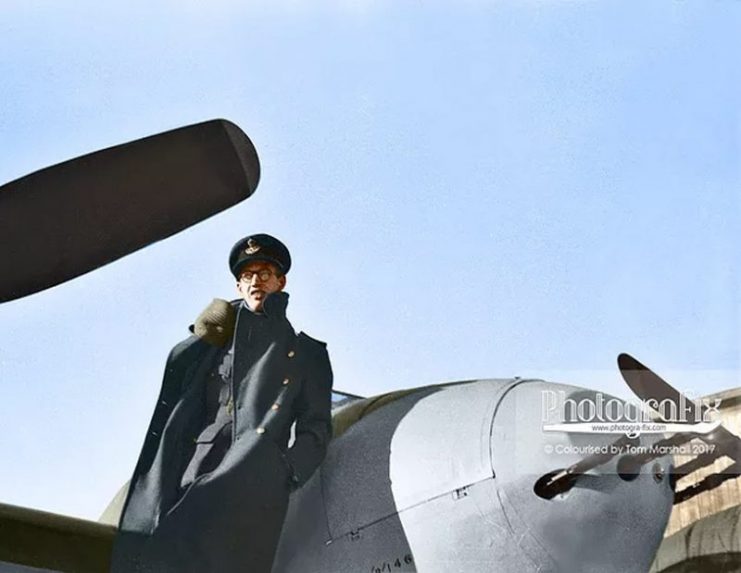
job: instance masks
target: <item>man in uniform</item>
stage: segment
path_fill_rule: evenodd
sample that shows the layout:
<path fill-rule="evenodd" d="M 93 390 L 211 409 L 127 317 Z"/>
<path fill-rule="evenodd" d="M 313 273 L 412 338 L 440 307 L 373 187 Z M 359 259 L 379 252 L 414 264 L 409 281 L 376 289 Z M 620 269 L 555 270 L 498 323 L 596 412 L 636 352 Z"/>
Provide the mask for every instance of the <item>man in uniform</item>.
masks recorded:
<path fill-rule="evenodd" d="M 289 295 L 283 291 L 292 260 L 284 244 L 270 235 L 256 234 L 237 241 L 229 256 L 229 267 L 235 278 L 240 298 L 230 303 L 216 298 L 196 320 L 192 336 L 175 346 L 168 358 L 162 390 L 125 502 L 114 552 L 113 571 L 201 572 L 239 572 L 269 573 L 285 515 L 290 491 L 304 484 L 323 460 L 331 433 L 331 368 L 325 345 L 300 332 L 297 336 L 285 315 Z M 289 449 L 289 438 L 295 421 L 295 437 Z"/>

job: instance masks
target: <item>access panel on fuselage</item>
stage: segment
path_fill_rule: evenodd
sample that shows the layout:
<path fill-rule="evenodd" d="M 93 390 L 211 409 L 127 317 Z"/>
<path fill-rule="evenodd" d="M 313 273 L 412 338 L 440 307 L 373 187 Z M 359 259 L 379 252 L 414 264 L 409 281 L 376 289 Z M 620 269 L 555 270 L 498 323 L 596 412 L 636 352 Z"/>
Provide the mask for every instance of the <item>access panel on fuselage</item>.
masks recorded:
<path fill-rule="evenodd" d="M 321 484 L 331 539 L 337 539 L 410 507 L 492 476 L 489 439 L 493 414 L 502 393 L 512 380 L 482 380 L 443 386 L 428 387 L 403 396 L 363 417 L 340 436 L 332 441 L 321 471 Z"/>

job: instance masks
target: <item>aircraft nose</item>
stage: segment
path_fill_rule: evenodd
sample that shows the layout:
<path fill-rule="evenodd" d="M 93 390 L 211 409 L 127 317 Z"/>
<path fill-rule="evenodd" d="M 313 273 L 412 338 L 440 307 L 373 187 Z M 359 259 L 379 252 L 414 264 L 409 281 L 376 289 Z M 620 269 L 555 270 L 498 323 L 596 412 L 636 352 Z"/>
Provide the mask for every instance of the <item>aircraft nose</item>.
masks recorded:
<path fill-rule="evenodd" d="M 600 571 L 607 573 L 648 570 L 661 540 L 672 506 L 673 492 L 669 477 L 671 467 L 669 458 L 659 457 L 645 464 L 638 464 L 618 449 L 612 447 L 621 434 L 574 433 L 546 430 L 555 420 L 548 417 L 552 392 L 562 392 L 565 397 L 595 397 L 593 392 L 579 388 L 536 381 L 526 381 L 512 388 L 498 403 L 491 430 L 491 459 L 502 510 L 508 516 L 516 538 L 521 538 L 536 562 L 551 559 L 571 571 Z M 593 462 L 582 466 L 583 475 L 569 477 L 566 482 L 569 486 L 549 497 L 539 495 L 536 484 L 545 475 L 579 465 L 584 459 Z M 622 443 L 626 446 L 632 442 L 627 438 Z"/>

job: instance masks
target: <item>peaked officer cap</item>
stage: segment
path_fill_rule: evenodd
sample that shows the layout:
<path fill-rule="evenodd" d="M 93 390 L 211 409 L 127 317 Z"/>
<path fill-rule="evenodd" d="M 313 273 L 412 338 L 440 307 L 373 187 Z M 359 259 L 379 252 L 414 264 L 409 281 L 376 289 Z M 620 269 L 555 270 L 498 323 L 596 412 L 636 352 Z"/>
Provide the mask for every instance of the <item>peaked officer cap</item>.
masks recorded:
<path fill-rule="evenodd" d="M 272 263 L 285 275 L 291 267 L 291 258 L 287 247 L 279 240 L 267 234 L 255 234 L 243 238 L 232 247 L 229 257 L 229 266 L 233 275 L 238 279 L 242 268 L 248 263 L 256 261 L 262 261 Z"/>

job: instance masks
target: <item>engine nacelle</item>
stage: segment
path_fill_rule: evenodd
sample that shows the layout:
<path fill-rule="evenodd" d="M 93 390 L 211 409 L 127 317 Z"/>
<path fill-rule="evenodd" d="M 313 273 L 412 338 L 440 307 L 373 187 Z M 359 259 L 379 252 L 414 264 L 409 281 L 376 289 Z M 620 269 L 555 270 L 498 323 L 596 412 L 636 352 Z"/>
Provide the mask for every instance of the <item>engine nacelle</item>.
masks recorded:
<path fill-rule="evenodd" d="M 637 476 L 619 477 L 616 467 L 619 456 L 581 476 L 571 490 L 548 500 L 538 496 L 532 488 L 539 477 L 559 467 L 566 467 L 582 458 L 587 450 L 611 444 L 617 436 L 545 432 L 542 425 L 563 420 L 543 420 L 545 392 L 562 392 L 579 400 L 597 394 L 589 390 L 534 380 L 509 379 L 472 381 L 424 388 L 351 403 L 335 412 L 337 426 L 345 429 L 332 440 L 325 462 L 304 488 L 293 494 L 273 573 L 350 572 L 534 572 L 555 571 L 646 572 L 660 543 L 672 504 L 673 492 L 668 480 L 670 459 L 664 457 L 641 469 Z"/>

